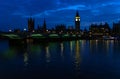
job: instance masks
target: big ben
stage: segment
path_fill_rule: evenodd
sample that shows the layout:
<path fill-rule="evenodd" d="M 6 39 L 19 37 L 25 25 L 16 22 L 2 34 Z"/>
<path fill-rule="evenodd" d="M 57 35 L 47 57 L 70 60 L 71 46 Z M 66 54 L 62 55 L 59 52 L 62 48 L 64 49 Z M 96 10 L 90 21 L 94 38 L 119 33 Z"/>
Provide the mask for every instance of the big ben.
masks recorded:
<path fill-rule="evenodd" d="M 75 21 L 75 29 L 76 31 L 80 31 L 80 17 L 78 11 L 76 12 Z"/>

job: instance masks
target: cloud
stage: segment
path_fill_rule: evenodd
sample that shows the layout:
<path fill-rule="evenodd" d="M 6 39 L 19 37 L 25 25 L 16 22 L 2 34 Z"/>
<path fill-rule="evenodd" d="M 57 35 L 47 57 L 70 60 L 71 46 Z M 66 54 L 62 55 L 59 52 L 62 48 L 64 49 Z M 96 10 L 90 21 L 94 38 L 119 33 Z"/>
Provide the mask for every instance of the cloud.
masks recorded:
<path fill-rule="evenodd" d="M 120 15 L 120 8 L 119 10 L 120 5 L 120 1 L 118 0 L 49 0 L 51 1 L 45 0 L 11 0 L 2 0 L 0 4 L 0 10 L 1 12 L 0 17 L 3 17 L 0 20 L 0 25 L 5 25 L 2 23 L 10 24 L 10 22 L 15 26 L 20 23 L 25 24 L 24 19 L 27 17 L 33 16 L 34 17 L 38 20 L 41 21 L 40 19 L 46 17 L 51 24 L 48 25 L 51 25 L 55 23 L 63 22 L 65 23 L 66 21 L 66 24 L 73 23 L 74 26 L 74 18 L 76 10 L 79 10 L 79 13 L 81 17 L 81 24 L 84 26 L 88 26 L 90 23 L 95 22 L 100 22 L 105 21 L 109 22 L 112 21 L 117 21 L 119 19 Z M 16 20 L 18 17 L 20 21 L 17 24 Z M 7 17 L 7 21 L 6 19 Z M 11 20 L 12 18 L 12 22 Z M 14 23 L 15 21 L 16 23 Z"/>
<path fill-rule="evenodd" d="M 120 2 L 110 2 L 106 3 L 102 3 L 101 6 L 103 7 L 108 6 L 112 5 L 110 6 L 116 5 L 120 5 Z"/>
<path fill-rule="evenodd" d="M 48 15 L 52 13 L 60 11 L 73 10 L 85 10 L 89 8 L 84 5 L 72 5 L 74 6 L 69 6 L 61 8 L 60 8 L 53 10 L 48 10 L 41 13 L 34 14 L 33 17 L 41 17 L 43 15 Z"/>
<path fill-rule="evenodd" d="M 84 1 L 82 0 L 78 1 L 80 0 L 73 1 L 75 0 L 69 0 L 71 1 L 65 0 L 53 0 L 49 2 L 49 5 L 47 0 L 42 1 L 34 0 L 35 1 L 31 0 L 29 1 L 27 0 L 25 2 L 23 1 L 24 2 L 21 1 L 19 5 L 20 5 L 19 7 L 21 6 L 21 8 L 19 8 L 13 12 L 12 15 L 18 15 L 23 17 L 27 17 L 31 16 L 36 17 L 40 17 L 52 15 L 52 13 L 59 12 L 59 11 L 74 10 L 79 10 L 80 12 L 86 10 L 86 11 L 89 10 L 92 12 L 88 14 L 90 14 L 93 13 L 96 17 L 96 15 L 100 15 L 102 11 L 105 11 L 104 14 L 105 12 L 108 13 L 105 10 L 108 9 L 109 11 L 109 6 L 119 6 L 120 4 L 120 2 L 113 2 L 112 0 L 108 2 L 107 1 L 93 0 L 89 1 L 89 0 Z M 115 12 L 119 12 L 117 8 L 116 11 L 112 11 Z M 106 8 L 104 9 L 104 7 L 108 7 Z M 26 3 L 30 2 L 29 3 L 29 4 Z"/>

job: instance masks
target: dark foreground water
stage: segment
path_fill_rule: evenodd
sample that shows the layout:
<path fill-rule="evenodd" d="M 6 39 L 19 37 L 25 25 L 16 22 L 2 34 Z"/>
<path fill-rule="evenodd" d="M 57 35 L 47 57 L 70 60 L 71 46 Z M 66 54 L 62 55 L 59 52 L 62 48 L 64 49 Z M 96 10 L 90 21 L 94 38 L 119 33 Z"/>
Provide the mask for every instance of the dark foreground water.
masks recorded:
<path fill-rule="evenodd" d="M 106 41 L 93 40 L 89 41 L 83 40 L 72 41 L 60 42 L 40 43 L 37 44 L 29 43 L 21 45 L 17 45 L 15 46 L 11 44 L 10 45 L 8 41 L 2 41 L 1 39 L 0 44 L 0 79 L 120 79 L 120 41 L 106 40 Z"/>

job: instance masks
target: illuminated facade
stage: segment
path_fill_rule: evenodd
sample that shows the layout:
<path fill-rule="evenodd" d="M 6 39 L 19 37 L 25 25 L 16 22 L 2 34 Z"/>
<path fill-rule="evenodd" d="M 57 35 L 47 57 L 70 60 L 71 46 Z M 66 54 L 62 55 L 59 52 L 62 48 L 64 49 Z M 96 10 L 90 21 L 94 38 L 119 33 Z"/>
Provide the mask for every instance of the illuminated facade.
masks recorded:
<path fill-rule="evenodd" d="M 33 32 L 34 30 L 34 19 L 30 18 L 28 20 L 28 30 L 29 32 Z"/>
<path fill-rule="evenodd" d="M 120 21 L 117 23 L 113 23 L 113 30 L 112 30 L 114 35 L 120 35 Z"/>
<path fill-rule="evenodd" d="M 76 12 L 75 21 L 75 29 L 76 31 L 80 31 L 80 17 L 78 11 Z"/>

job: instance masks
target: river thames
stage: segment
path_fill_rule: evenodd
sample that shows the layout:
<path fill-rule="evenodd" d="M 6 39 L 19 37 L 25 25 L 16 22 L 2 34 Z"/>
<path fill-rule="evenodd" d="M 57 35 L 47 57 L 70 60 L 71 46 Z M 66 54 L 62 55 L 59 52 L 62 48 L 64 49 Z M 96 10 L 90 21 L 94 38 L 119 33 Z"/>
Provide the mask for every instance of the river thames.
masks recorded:
<path fill-rule="evenodd" d="M 55 42 L 37 43 L 29 43 L 17 45 L 13 45 L 8 42 L 10 41 L 4 40 L 0 40 L 0 79 L 120 79 L 120 41 L 114 40 L 81 40 L 71 41 Z"/>

